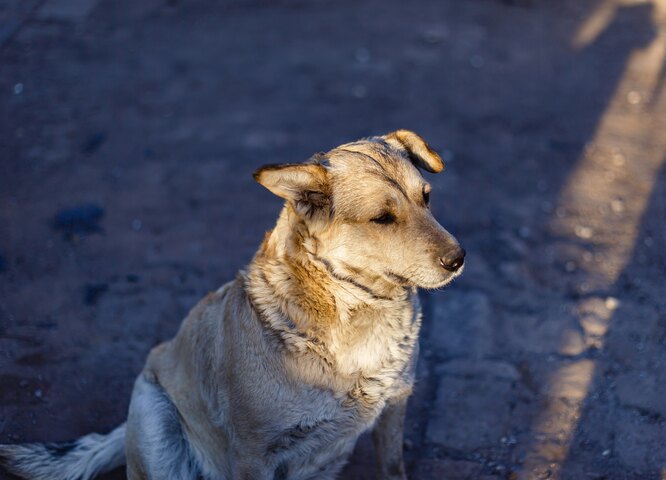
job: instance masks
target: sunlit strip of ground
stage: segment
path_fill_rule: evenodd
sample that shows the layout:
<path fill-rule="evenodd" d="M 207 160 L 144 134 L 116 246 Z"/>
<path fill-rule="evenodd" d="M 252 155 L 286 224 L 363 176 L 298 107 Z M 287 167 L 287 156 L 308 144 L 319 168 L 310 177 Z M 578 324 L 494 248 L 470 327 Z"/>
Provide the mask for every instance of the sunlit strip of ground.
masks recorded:
<path fill-rule="evenodd" d="M 618 8 L 649 4 L 654 5 L 657 9 L 655 13 L 657 17 L 664 15 L 663 4 L 663 0 L 597 0 L 591 13 L 587 16 L 573 36 L 572 41 L 572 45 L 576 50 L 581 49 L 592 43 L 605 30 L 615 17 Z"/>
<path fill-rule="evenodd" d="M 585 279 L 583 290 L 604 291 L 614 284 L 632 256 L 644 213 L 666 154 L 666 92 L 662 70 L 666 54 L 666 32 L 662 29 L 646 48 L 634 51 L 630 56 L 618 87 L 597 127 L 594 137 L 562 189 L 552 227 L 557 234 L 582 242 L 601 254 L 592 256 L 580 265 Z M 557 478 L 568 453 L 595 370 L 595 361 L 587 359 L 570 361 L 549 377 L 547 391 L 548 400 L 533 425 L 533 437 L 521 479 Z M 646 2 L 601 1 L 573 39 L 574 48 L 583 48 L 594 40 L 611 22 L 619 6 Z M 619 302 L 613 298 L 607 298 L 597 310 L 596 333 L 599 337 L 598 349 L 603 347 L 603 338 Z M 655 26 L 666 18 L 666 0 L 653 1 Z M 567 335 L 564 331 L 561 342 L 566 343 Z M 661 477 L 666 480 L 666 470 Z M 598 452 L 600 456 L 608 453 Z"/>

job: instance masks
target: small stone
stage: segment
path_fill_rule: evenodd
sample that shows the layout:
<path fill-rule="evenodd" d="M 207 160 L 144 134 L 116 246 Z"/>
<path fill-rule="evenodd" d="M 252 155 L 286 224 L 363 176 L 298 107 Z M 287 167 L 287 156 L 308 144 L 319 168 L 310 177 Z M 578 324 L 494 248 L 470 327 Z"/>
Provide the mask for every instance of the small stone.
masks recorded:
<path fill-rule="evenodd" d="M 361 64 L 366 64 L 370 61 L 371 57 L 370 52 L 365 48 L 360 48 L 356 50 L 355 55 L 354 55 L 357 62 Z"/>
<path fill-rule="evenodd" d="M 499 271 L 504 279 L 508 282 L 512 284 L 524 284 L 527 277 L 525 268 L 524 264 L 517 262 L 502 262 L 499 266 Z"/>
<path fill-rule="evenodd" d="M 618 299 L 614 297 L 607 297 L 604 303 L 606 307 L 609 311 L 613 311 L 617 309 L 619 307 L 620 303 Z"/>
<path fill-rule="evenodd" d="M 635 91 L 630 91 L 627 95 L 627 100 L 629 104 L 633 105 L 637 105 L 641 102 L 642 98 L 642 96 L 639 92 Z"/>
<path fill-rule="evenodd" d="M 431 44 L 437 44 L 442 42 L 449 34 L 448 29 L 444 26 L 435 26 L 427 29 L 422 33 L 422 37 L 425 42 Z"/>
<path fill-rule="evenodd" d="M 43 396 L 43 393 L 41 389 L 36 389 L 34 393 L 35 397 L 40 398 Z"/>
<path fill-rule="evenodd" d="M 500 441 L 502 444 L 510 446 L 515 445 L 517 444 L 517 440 L 516 437 L 512 436 L 503 436 L 500 440 Z"/>
<path fill-rule="evenodd" d="M 576 235 L 580 238 L 585 239 L 589 239 L 592 237 L 593 233 L 593 229 L 589 227 L 580 225 L 577 225 L 574 230 Z"/>
<path fill-rule="evenodd" d="M 617 152 L 613 154 L 613 164 L 616 166 L 620 167 L 625 165 L 626 161 L 626 160 L 623 154 L 619 152 Z"/>
<path fill-rule="evenodd" d="M 607 449 L 602 452 L 602 456 L 607 457 L 609 457 L 611 453 L 611 450 L 609 449 Z"/>
<path fill-rule="evenodd" d="M 141 220 L 137 218 L 132 221 L 132 229 L 135 231 L 140 231 L 142 228 L 142 222 Z"/>
<path fill-rule="evenodd" d="M 615 199 L 611 201 L 611 209 L 614 213 L 618 214 L 624 212 L 625 208 L 625 206 L 624 202 L 620 199 Z"/>
<path fill-rule="evenodd" d="M 553 205 L 551 202 L 547 201 L 543 201 L 541 204 L 541 211 L 544 213 L 548 214 L 552 213 L 553 209 Z"/>
<path fill-rule="evenodd" d="M 498 465 L 494 465 L 492 468 L 493 473 L 502 474 L 506 471 L 506 466 L 502 464 L 496 464 Z"/>
<path fill-rule="evenodd" d="M 485 65 L 485 61 L 483 57 L 480 55 L 474 55 L 470 57 L 469 62 L 472 67 L 476 69 L 480 69 L 481 68 Z"/>
<path fill-rule="evenodd" d="M 13 88 L 13 92 L 15 95 L 19 95 L 23 92 L 24 88 L 24 85 L 21 83 L 16 83 Z"/>
<path fill-rule="evenodd" d="M 574 272 L 577 268 L 577 266 L 575 262 L 573 261 L 567 261 L 565 264 L 565 271 L 569 273 L 570 273 Z"/>
<path fill-rule="evenodd" d="M 593 141 L 586 143 L 584 147 L 584 155 L 587 157 L 594 155 L 597 151 L 597 145 Z"/>
<path fill-rule="evenodd" d="M 592 290 L 592 286 L 593 285 L 588 282 L 582 282 L 577 285 L 577 290 L 581 295 L 585 295 L 591 291 Z"/>
<path fill-rule="evenodd" d="M 352 89 L 352 94 L 355 98 L 359 99 L 363 99 L 367 97 L 367 92 L 368 94 L 367 88 L 363 85 L 358 84 L 360 85 L 355 85 Z"/>

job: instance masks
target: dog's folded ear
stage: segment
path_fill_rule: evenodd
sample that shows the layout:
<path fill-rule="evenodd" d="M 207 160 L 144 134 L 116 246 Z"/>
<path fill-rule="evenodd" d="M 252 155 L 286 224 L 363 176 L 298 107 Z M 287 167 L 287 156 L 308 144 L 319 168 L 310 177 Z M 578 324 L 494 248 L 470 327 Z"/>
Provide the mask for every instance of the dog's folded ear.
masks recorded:
<path fill-rule="evenodd" d="M 287 164 L 267 165 L 260 168 L 253 175 L 255 180 L 276 195 L 289 201 L 300 214 L 310 216 L 314 213 L 326 209 L 330 206 L 330 186 L 326 168 L 322 164 L 308 163 L 304 164 Z"/>
<path fill-rule="evenodd" d="M 420 136 L 413 132 L 408 130 L 398 130 L 388 134 L 383 137 L 386 142 L 399 149 L 406 151 L 407 155 L 414 165 L 427 171 L 433 173 L 438 173 L 444 170 L 445 166 L 441 158 Z"/>

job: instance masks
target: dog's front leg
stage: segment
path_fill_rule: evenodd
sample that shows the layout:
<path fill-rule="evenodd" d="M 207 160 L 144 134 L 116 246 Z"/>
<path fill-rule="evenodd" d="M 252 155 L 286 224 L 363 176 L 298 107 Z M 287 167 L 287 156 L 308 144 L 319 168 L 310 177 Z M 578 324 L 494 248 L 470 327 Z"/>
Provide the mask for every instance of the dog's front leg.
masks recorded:
<path fill-rule="evenodd" d="M 379 418 L 373 430 L 373 437 L 377 458 L 377 478 L 383 480 L 406 480 L 405 468 L 403 458 L 403 437 L 404 421 L 408 397 L 406 396 L 392 401 L 386 405 Z"/>

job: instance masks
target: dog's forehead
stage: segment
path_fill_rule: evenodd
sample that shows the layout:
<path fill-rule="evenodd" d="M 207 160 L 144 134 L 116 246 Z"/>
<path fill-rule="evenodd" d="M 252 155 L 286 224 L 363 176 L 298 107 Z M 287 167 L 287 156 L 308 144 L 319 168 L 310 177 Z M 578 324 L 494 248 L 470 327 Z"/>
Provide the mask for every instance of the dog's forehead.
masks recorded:
<path fill-rule="evenodd" d="M 394 207 L 406 201 L 418 201 L 422 196 L 424 180 L 409 159 L 399 151 L 384 142 L 362 141 L 343 145 L 327 153 L 326 156 L 328 163 L 335 208 L 340 217 L 359 221 L 380 214 L 383 209 Z"/>
<path fill-rule="evenodd" d="M 343 185 L 358 186 L 362 184 L 366 185 L 384 182 L 393 185 L 397 184 L 407 191 L 421 191 L 424 179 L 405 154 L 383 141 L 364 140 L 342 145 L 329 152 L 327 156 L 334 184 Z"/>

